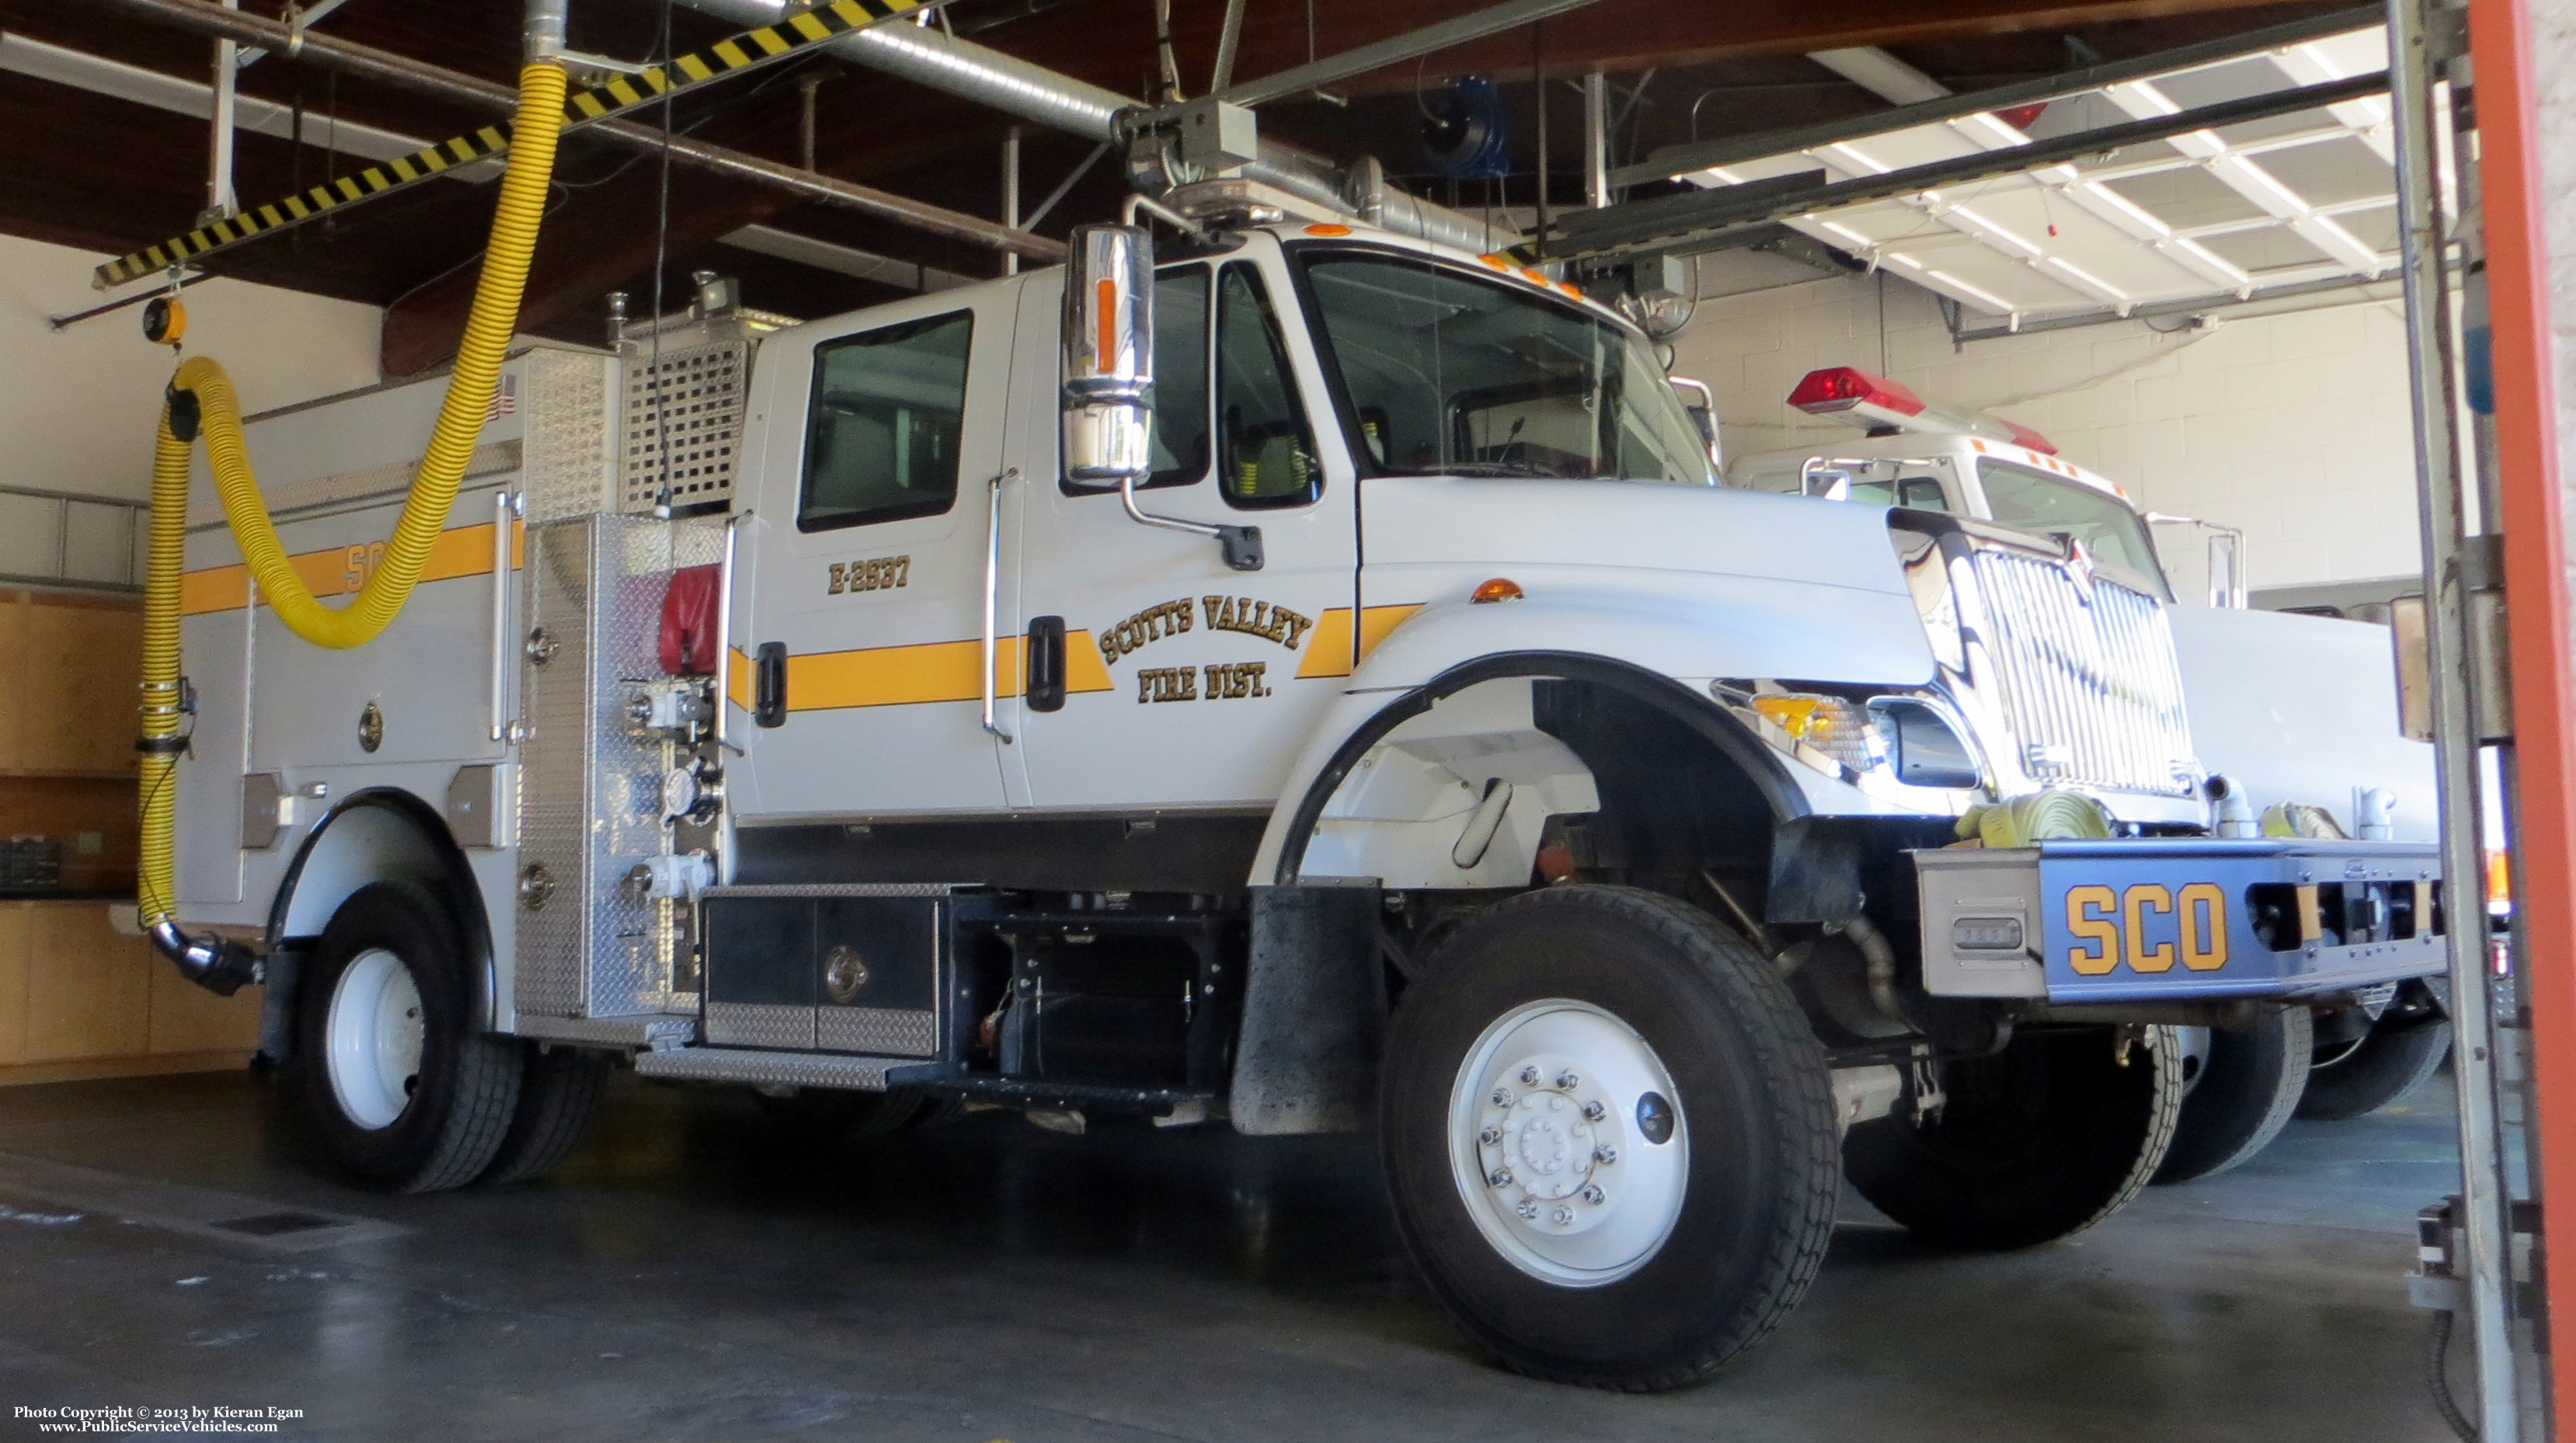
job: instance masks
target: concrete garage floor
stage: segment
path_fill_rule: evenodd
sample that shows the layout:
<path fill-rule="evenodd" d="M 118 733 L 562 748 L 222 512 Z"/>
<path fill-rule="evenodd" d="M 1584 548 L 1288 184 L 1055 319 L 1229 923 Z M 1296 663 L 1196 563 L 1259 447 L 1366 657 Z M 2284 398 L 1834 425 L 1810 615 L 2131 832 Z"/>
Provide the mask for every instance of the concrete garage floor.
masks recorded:
<path fill-rule="evenodd" d="M 2419 1381 L 2424 1319 L 2404 1304 L 2413 1210 L 2456 1186 L 2446 1098 L 2435 1090 L 2355 1124 L 2297 1124 L 2255 1163 L 2208 1183 L 2161 1189 L 2080 1239 L 2014 1256 L 1955 1256 L 1922 1249 L 1853 1201 L 1820 1282 L 1784 1330 L 1709 1386 L 1656 1397 L 1615 1396 L 1530 1383 L 1489 1366 L 1452 1330 L 1401 1260 L 1364 1141 L 1336 1138 L 1253 1142 L 1216 1130 L 1055 1136 L 1001 1113 L 825 1159 L 771 1142 L 746 1097 L 619 1080 L 583 1151 L 555 1178 L 515 1188 L 420 1197 L 372 1196 L 317 1179 L 264 1119 L 263 1088 L 242 1076 L 13 1088 L 0 1101 L 0 1420 L 18 1406 L 187 1405 L 304 1409 L 278 1436 L 341 1439 L 819 1439 L 949 1443 L 1159 1440 L 2107 1440 L 2446 1439 Z M 381 1222 L 241 1239 L 204 1221 L 297 1211 Z"/>

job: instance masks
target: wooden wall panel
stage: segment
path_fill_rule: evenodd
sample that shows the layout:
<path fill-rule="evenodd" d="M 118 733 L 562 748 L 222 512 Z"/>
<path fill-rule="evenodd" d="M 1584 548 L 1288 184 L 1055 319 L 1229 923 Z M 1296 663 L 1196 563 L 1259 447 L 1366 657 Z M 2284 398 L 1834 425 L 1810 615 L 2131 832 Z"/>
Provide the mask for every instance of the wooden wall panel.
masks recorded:
<path fill-rule="evenodd" d="M 0 903 L 0 1067 L 26 1061 L 29 967 L 33 905 L 20 903 Z"/>
<path fill-rule="evenodd" d="M 29 914 L 25 1062 L 144 1055 L 149 1045 L 148 947 L 141 938 L 120 934 L 111 927 L 106 903 L 39 902 L 15 904 Z"/>
<path fill-rule="evenodd" d="M 148 1052 L 155 1056 L 211 1052 L 248 1052 L 258 1047 L 263 990 L 251 986 L 224 998 L 188 982 L 168 962 L 149 954 L 148 946 L 136 938 L 136 944 L 145 948 L 149 995 Z"/>
<path fill-rule="evenodd" d="M 17 766 L 22 770 L 116 776 L 136 773 L 136 755 L 132 749 L 141 647 L 141 619 L 138 604 L 125 597 L 94 597 L 65 593 L 31 593 L 20 609 L 24 651 L 23 688 L 29 701 L 21 721 L 25 747 Z"/>

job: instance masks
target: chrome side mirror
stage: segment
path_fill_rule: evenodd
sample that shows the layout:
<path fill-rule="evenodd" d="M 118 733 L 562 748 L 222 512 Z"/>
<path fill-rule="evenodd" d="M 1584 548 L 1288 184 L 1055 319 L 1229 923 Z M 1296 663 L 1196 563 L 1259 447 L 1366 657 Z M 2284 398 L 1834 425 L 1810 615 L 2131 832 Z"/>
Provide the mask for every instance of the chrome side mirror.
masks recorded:
<path fill-rule="evenodd" d="M 1685 409 L 1703 442 L 1712 471 L 1723 473 L 1719 422 L 1712 389 L 1703 381 L 1679 376 L 1667 376 L 1668 383 L 1682 396 Z"/>
<path fill-rule="evenodd" d="M 1071 235 L 1062 314 L 1063 389 L 1061 399 L 1065 479 L 1077 485 L 1107 488 L 1146 477 L 1151 471 L 1151 404 L 1154 381 L 1153 337 L 1154 252 L 1151 234 L 1139 225 L 1094 224 L 1076 227 Z"/>

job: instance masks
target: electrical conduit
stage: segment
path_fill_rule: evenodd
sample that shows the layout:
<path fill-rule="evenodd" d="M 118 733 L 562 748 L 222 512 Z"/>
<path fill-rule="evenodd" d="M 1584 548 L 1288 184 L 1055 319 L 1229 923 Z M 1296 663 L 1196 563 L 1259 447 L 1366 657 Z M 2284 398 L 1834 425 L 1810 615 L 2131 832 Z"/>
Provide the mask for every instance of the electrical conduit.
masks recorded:
<path fill-rule="evenodd" d="M 228 521 L 263 599 L 295 634 L 320 646 L 342 649 L 361 646 L 381 633 L 406 603 L 444 526 L 492 400 L 507 344 L 512 336 L 544 209 L 566 96 L 566 73 L 556 59 L 560 29 L 541 47 L 532 21 L 532 61 L 523 68 L 508 157 L 484 264 L 437 424 L 380 564 L 348 606 L 327 608 L 313 596 L 287 555 L 259 493 L 244 441 L 236 396 L 222 367 L 210 358 L 192 357 L 177 367 L 158 430 L 154 465 L 141 692 L 141 830 L 139 882 L 140 919 L 155 943 L 189 978 L 226 995 L 257 976 L 257 957 L 236 941 L 184 937 L 175 924 L 173 881 L 173 772 L 183 746 L 179 612 L 191 446 L 200 430 Z"/>

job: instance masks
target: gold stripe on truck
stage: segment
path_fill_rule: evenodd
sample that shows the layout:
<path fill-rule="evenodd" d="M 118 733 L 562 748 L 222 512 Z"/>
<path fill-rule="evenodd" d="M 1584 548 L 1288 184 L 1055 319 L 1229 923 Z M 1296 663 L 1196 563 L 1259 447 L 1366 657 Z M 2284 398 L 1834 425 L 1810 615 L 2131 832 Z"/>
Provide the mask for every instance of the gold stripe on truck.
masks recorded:
<path fill-rule="evenodd" d="M 316 598 L 354 594 L 362 588 L 384 551 L 383 541 L 292 553 L 288 559 Z M 490 574 L 492 569 L 492 523 L 483 523 L 444 530 L 434 544 L 419 581 L 427 582 Z M 181 615 L 188 616 L 242 609 L 250 601 L 251 581 L 247 565 L 231 564 L 186 572 L 181 579 Z M 514 522 L 513 565 L 517 566 L 524 541 L 524 529 Z"/>

